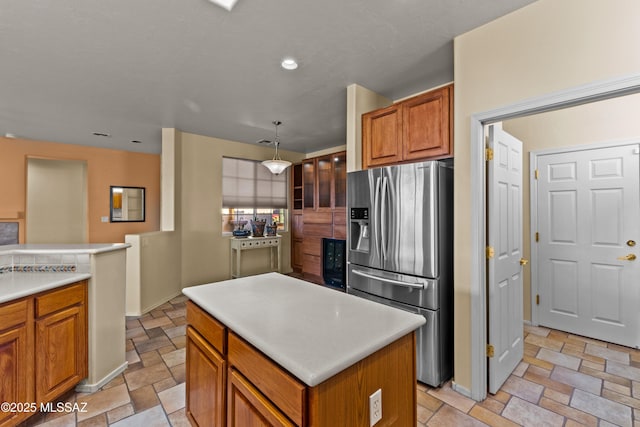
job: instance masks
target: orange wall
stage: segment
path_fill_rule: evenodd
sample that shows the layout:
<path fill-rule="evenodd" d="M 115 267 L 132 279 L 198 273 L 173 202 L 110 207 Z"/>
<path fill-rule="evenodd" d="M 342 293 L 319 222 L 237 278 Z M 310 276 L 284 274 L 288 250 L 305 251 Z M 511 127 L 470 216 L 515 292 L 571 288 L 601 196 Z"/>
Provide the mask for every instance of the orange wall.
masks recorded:
<path fill-rule="evenodd" d="M 18 221 L 20 225 L 20 243 L 25 243 L 26 177 L 27 157 L 35 157 L 65 160 L 84 160 L 87 164 L 88 214 L 88 233 L 89 243 L 113 243 L 124 242 L 124 234 L 135 234 L 159 230 L 160 212 L 160 155 L 89 147 L 77 145 L 6 138 L 0 136 L 0 221 Z M 109 215 L 109 194 L 111 185 L 122 186 L 145 187 L 145 207 L 146 211 L 145 222 L 119 223 L 101 223 L 101 217 Z"/>

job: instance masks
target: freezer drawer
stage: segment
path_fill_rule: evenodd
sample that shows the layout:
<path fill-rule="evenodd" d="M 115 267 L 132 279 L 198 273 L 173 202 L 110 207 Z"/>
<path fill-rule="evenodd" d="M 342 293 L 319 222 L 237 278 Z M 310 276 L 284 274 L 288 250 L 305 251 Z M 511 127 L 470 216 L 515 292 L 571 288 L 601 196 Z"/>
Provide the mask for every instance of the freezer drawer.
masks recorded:
<path fill-rule="evenodd" d="M 442 281 L 435 279 L 431 279 L 403 274 L 389 272 L 349 263 L 348 266 L 348 285 L 353 288 L 373 295 L 427 309 L 436 310 L 440 308 L 440 288 Z"/>
<path fill-rule="evenodd" d="M 441 332 L 440 315 L 440 311 L 427 310 L 377 297 L 348 287 L 348 293 L 357 296 L 376 302 L 424 316 L 427 322 L 416 331 L 416 362 L 417 380 L 426 384 L 437 387 L 452 377 L 452 360 L 445 359 L 443 352 L 443 346 Z"/>

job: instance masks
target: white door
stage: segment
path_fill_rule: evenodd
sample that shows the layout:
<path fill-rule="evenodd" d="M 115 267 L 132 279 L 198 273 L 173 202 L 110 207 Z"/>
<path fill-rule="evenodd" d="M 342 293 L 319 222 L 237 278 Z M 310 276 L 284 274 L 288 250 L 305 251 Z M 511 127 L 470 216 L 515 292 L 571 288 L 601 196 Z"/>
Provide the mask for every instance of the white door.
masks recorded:
<path fill-rule="evenodd" d="M 522 216 L 522 142 L 502 130 L 500 123 L 489 127 L 489 148 L 493 149 L 493 160 L 489 161 L 487 166 L 488 192 L 488 228 L 487 239 L 489 248 L 493 248 L 493 256 L 488 255 L 488 336 L 489 344 L 493 349 L 493 356 L 489 356 L 489 392 L 495 394 L 523 358 L 523 308 L 522 245 L 523 241 Z"/>
<path fill-rule="evenodd" d="M 640 293 L 640 264 L 634 258 L 640 254 L 636 245 L 640 238 L 639 144 L 626 145 L 571 151 L 537 156 L 537 230 L 539 234 L 537 246 L 538 258 L 539 324 L 553 328 L 632 347 L 639 346 L 638 332 Z"/>

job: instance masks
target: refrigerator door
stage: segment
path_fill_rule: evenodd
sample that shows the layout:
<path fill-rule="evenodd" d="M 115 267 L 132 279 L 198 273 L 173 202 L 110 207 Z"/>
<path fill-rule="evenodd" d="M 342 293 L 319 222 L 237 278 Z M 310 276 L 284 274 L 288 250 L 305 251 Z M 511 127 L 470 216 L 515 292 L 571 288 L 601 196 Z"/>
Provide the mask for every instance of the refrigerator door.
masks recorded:
<path fill-rule="evenodd" d="M 347 227 L 348 239 L 348 261 L 353 263 L 380 268 L 381 264 L 380 231 L 380 193 L 382 181 L 380 169 L 369 169 L 348 173 L 347 177 L 348 221 Z"/>
<path fill-rule="evenodd" d="M 349 263 L 347 268 L 349 293 L 353 290 L 358 290 L 387 299 L 401 302 L 415 306 L 433 310 L 440 309 L 440 302 L 441 282 L 436 279 L 431 279 L 389 272 L 382 270 L 374 269 Z"/>
<path fill-rule="evenodd" d="M 438 274 L 438 218 L 437 196 L 438 182 L 438 162 L 423 162 L 382 168 L 379 203 L 381 268 L 384 270 L 424 277 L 437 278 Z"/>

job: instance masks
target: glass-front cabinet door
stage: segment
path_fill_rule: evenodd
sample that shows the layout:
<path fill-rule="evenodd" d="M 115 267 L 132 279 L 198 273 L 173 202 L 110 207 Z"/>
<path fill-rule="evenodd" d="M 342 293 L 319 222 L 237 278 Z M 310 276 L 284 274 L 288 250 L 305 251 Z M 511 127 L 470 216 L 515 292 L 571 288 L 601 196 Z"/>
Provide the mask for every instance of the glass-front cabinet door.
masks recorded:
<path fill-rule="evenodd" d="M 346 159 L 346 152 L 341 152 L 333 155 L 332 154 L 334 170 L 334 208 L 346 208 L 346 180 L 347 176 Z"/>
<path fill-rule="evenodd" d="M 303 162 L 303 190 L 304 209 L 315 209 L 315 163 L 313 159 Z"/>

